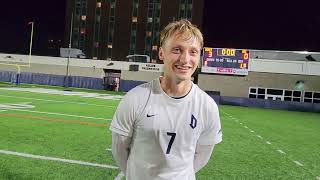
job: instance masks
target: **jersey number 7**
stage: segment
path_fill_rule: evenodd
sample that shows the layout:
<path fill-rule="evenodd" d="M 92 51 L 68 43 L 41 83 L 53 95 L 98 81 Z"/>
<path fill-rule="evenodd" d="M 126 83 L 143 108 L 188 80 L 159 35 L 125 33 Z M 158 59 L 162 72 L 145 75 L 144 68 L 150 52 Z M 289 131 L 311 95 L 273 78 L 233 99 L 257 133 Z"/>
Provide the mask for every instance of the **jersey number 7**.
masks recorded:
<path fill-rule="evenodd" d="M 176 136 L 176 133 L 168 132 L 167 131 L 167 135 L 170 136 L 171 136 L 167 149 L 166 154 L 170 154 L 170 151 L 174 140 Z"/>

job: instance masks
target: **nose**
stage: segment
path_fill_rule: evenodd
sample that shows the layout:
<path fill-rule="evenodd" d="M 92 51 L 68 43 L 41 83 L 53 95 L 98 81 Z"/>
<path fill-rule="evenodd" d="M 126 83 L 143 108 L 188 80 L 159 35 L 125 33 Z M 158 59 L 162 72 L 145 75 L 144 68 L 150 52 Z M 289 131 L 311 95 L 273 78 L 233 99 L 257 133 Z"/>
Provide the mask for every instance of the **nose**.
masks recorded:
<path fill-rule="evenodd" d="M 183 51 L 180 56 L 180 62 L 184 64 L 185 64 L 189 62 L 191 57 L 188 51 Z"/>

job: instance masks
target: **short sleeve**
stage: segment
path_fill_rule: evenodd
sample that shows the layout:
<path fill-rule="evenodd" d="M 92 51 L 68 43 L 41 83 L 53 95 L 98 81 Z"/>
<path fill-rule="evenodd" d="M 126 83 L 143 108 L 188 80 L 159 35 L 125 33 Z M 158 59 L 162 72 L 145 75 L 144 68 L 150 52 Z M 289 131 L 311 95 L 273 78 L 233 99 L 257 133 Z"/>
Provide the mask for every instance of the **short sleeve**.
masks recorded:
<path fill-rule="evenodd" d="M 125 136 L 130 137 L 132 136 L 133 128 L 135 117 L 135 107 L 134 103 L 135 101 L 132 94 L 131 93 L 125 95 L 119 104 L 113 118 L 110 128 L 111 131 L 118 134 Z"/>
<path fill-rule="evenodd" d="M 218 107 L 215 102 L 214 102 L 213 106 L 208 106 L 210 107 L 207 112 L 208 112 L 207 117 L 205 124 L 204 129 L 201 134 L 198 140 L 198 144 L 201 145 L 214 145 L 220 143 L 222 140 L 222 134 L 221 125 Z"/>
<path fill-rule="evenodd" d="M 135 121 L 137 118 L 141 113 L 147 102 L 148 98 L 148 84 L 144 84 L 136 87 L 128 92 L 123 98 L 119 104 L 113 118 L 110 128 L 111 131 L 118 134 L 129 137 L 132 137 Z"/>

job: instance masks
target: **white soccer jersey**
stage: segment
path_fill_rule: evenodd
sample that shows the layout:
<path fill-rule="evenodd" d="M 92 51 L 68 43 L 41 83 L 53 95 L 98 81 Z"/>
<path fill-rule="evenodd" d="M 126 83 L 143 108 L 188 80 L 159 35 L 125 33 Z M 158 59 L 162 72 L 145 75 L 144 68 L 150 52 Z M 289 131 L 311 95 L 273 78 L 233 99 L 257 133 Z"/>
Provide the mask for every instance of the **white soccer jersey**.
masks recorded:
<path fill-rule="evenodd" d="M 196 144 L 205 145 L 213 145 L 221 142 L 222 138 L 221 127 L 218 108 L 213 99 L 200 89 L 197 85 L 193 84 L 190 92 L 184 98 L 176 99 L 168 96 L 161 88 L 159 78 L 148 83 L 138 86 L 127 93 L 121 101 L 115 114 L 110 129 L 114 132 L 125 136 L 132 137 L 130 153 L 128 159 L 126 176 L 128 180 L 195 180 L 195 174 L 193 164 Z"/>

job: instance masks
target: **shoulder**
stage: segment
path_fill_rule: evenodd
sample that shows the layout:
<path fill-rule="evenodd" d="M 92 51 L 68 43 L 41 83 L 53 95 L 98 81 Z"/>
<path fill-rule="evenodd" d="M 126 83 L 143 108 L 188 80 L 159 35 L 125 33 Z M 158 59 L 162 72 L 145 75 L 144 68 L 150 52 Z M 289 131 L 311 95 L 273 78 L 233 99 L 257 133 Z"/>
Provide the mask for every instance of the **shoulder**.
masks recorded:
<path fill-rule="evenodd" d="M 218 106 L 212 97 L 211 97 L 205 92 L 196 85 L 195 84 L 196 96 L 199 100 L 200 100 L 202 104 L 207 106 L 208 108 L 212 109 L 212 108 L 217 110 L 218 108 Z"/>
<path fill-rule="evenodd" d="M 150 93 L 150 92 L 152 88 L 152 81 L 149 82 L 145 83 L 144 83 L 135 87 L 128 91 L 124 97 L 125 98 L 142 98 L 140 97 L 138 96 L 144 95 L 145 97 L 146 93 Z"/>
<path fill-rule="evenodd" d="M 138 109 L 143 107 L 144 106 L 145 106 L 149 99 L 151 93 L 152 87 L 152 81 L 145 83 L 137 86 L 132 89 L 125 94 L 120 104 L 126 104 L 126 106 L 138 108 Z"/>

